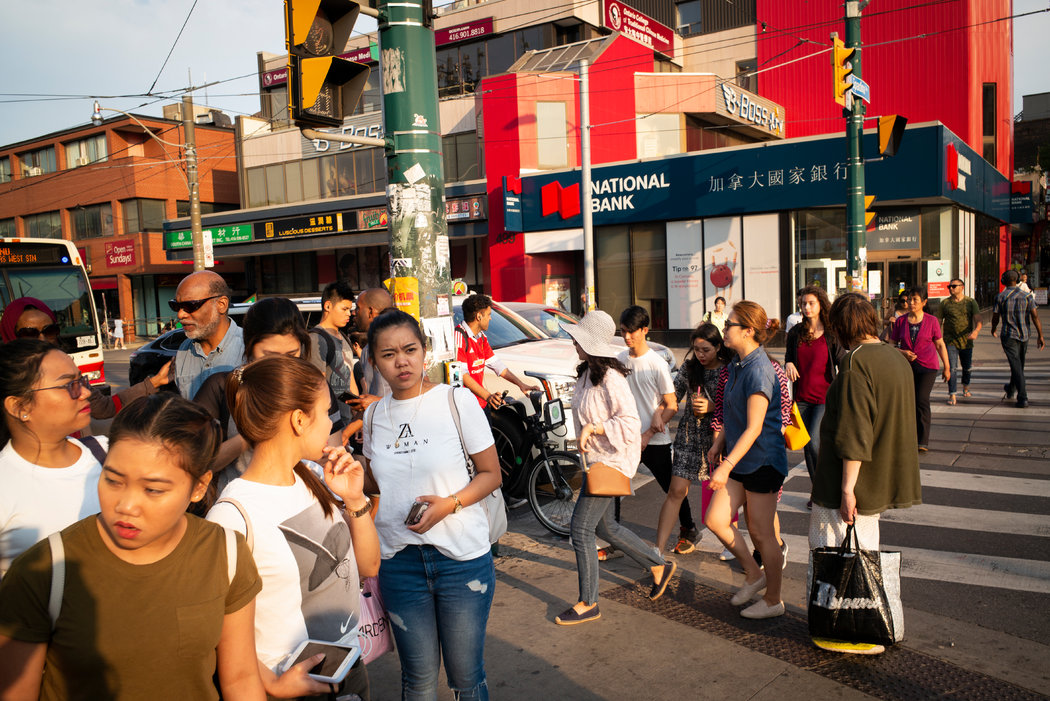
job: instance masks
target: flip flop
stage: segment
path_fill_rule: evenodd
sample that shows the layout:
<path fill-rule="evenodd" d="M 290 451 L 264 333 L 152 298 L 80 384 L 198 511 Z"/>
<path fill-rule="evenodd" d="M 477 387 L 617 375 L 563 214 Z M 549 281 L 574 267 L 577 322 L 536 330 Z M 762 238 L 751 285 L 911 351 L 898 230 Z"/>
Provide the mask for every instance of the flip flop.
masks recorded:
<path fill-rule="evenodd" d="M 949 405 L 953 406 L 957 404 L 957 401 L 955 395 L 950 395 L 946 403 Z"/>
<path fill-rule="evenodd" d="M 963 392 L 963 396 L 966 397 L 972 397 L 972 393 L 969 389 L 965 389 Z"/>

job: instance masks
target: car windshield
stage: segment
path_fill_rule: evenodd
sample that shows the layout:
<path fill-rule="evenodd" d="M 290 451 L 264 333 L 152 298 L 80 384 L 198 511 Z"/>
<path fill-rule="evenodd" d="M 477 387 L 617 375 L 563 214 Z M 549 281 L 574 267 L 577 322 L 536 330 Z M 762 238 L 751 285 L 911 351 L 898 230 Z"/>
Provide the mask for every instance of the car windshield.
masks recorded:
<path fill-rule="evenodd" d="M 520 322 L 501 308 L 494 305 L 492 311 L 492 315 L 489 327 L 486 333 L 490 345 L 493 349 L 497 349 L 536 340 L 542 340 L 543 337 L 530 328 Z M 464 320 L 461 305 L 454 305 L 454 312 L 455 324 L 459 324 Z"/>
<path fill-rule="evenodd" d="M 553 308 L 529 307 L 514 310 L 520 315 L 553 338 L 570 339 L 570 335 L 561 328 L 560 323 L 575 324 L 579 322 L 579 318 L 572 314 L 563 310 Z"/>

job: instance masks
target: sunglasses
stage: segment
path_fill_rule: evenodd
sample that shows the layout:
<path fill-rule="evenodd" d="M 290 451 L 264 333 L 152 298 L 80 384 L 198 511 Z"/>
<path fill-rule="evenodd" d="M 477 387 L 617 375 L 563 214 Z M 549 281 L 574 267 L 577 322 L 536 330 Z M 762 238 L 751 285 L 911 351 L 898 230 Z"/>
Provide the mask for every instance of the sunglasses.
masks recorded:
<path fill-rule="evenodd" d="M 62 385 L 33 389 L 29 391 L 33 392 L 56 389 L 62 389 L 66 390 L 71 398 L 75 400 L 80 398 L 82 389 L 87 389 L 91 392 L 91 386 L 89 380 L 82 375 L 67 383 Z"/>
<path fill-rule="evenodd" d="M 190 314 L 197 311 L 208 301 L 224 296 L 225 295 L 214 295 L 203 299 L 180 301 L 172 299 L 167 302 L 173 312 L 185 311 Z"/>
<path fill-rule="evenodd" d="M 16 337 L 21 338 L 39 338 L 41 335 L 46 336 L 58 336 L 60 332 L 60 326 L 57 324 L 50 324 L 40 329 L 29 327 L 18 328 L 15 332 Z"/>
<path fill-rule="evenodd" d="M 949 289 L 958 287 L 962 287 L 962 285 L 960 284 L 949 284 L 948 287 Z"/>
<path fill-rule="evenodd" d="M 725 328 L 735 327 L 744 328 L 748 327 L 743 323 L 727 321 L 724 325 Z"/>

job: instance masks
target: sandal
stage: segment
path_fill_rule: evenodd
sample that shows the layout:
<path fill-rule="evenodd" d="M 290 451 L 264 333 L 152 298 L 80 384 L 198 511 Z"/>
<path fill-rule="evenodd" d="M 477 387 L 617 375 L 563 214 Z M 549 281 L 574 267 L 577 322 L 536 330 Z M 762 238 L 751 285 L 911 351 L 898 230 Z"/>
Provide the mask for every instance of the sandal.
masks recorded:
<path fill-rule="evenodd" d="M 957 404 L 956 395 L 949 395 L 949 397 L 947 401 L 947 405 L 953 406 Z"/>
<path fill-rule="evenodd" d="M 972 397 L 972 393 L 971 392 L 968 388 L 964 388 L 963 392 L 963 396 L 966 397 Z"/>

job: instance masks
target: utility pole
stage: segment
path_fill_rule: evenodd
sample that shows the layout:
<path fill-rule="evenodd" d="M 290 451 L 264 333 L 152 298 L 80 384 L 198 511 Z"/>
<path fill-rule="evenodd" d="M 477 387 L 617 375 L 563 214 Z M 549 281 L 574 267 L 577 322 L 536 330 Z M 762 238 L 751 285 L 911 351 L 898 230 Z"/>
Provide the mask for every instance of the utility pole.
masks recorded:
<path fill-rule="evenodd" d="M 442 371 L 440 361 L 454 359 L 449 240 L 444 207 L 445 185 L 436 78 L 437 73 L 434 33 L 430 27 L 429 2 L 418 0 L 379 1 L 379 38 L 384 127 L 387 140 L 388 222 L 392 290 L 396 306 L 420 319 L 435 345 L 431 352 L 437 377 Z"/>
<path fill-rule="evenodd" d="M 584 242 L 584 279 L 585 283 L 583 313 L 596 309 L 593 227 L 591 204 L 591 163 L 589 101 L 589 61 L 581 60 L 579 72 L 580 80 L 579 88 L 580 102 L 579 109 L 581 140 L 581 211 Z"/>
<path fill-rule="evenodd" d="M 201 214 L 199 188 L 197 154 L 195 138 L 193 104 L 192 95 L 188 94 L 183 96 L 182 107 L 183 126 L 185 133 L 185 149 L 190 213 L 191 235 L 193 250 L 194 271 L 201 271 L 210 266 L 206 266 L 206 260 L 204 240 L 201 221 Z"/>
<path fill-rule="evenodd" d="M 844 115 L 847 119 L 847 140 L 848 144 L 846 217 L 847 223 L 847 267 L 849 279 L 849 291 L 867 294 L 865 205 L 865 181 L 862 137 L 865 109 L 864 101 L 849 91 Z M 868 3 L 858 0 L 845 0 L 845 42 L 847 50 L 853 49 L 851 60 L 854 80 L 861 80 L 861 8 Z"/>

